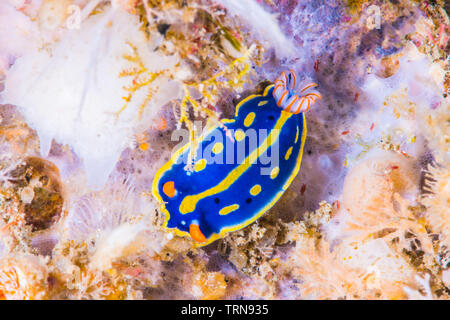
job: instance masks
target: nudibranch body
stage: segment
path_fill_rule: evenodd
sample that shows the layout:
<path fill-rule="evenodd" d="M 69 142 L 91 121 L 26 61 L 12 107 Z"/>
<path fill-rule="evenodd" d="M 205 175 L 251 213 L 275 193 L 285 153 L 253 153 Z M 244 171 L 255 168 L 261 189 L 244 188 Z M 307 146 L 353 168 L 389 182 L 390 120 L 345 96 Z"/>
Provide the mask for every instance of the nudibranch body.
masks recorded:
<path fill-rule="evenodd" d="M 274 205 L 289 186 L 299 170 L 307 130 L 304 113 L 320 97 L 319 93 L 310 90 L 317 84 L 309 84 L 301 91 L 305 94 L 299 97 L 293 93 L 296 78 L 294 72 L 283 72 L 273 85 L 268 86 L 263 95 L 253 95 L 243 100 L 237 105 L 234 119 L 222 121 L 226 126 L 217 126 L 202 135 L 197 143 L 193 170 L 186 170 L 186 160 L 191 149 L 189 144 L 179 149 L 165 165 L 156 174 L 153 185 L 153 194 L 162 203 L 162 209 L 166 216 L 165 227 L 172 229 L 180 236 L 190 236 L 201 246 L 208 244 L 222 237 L 225 233 L 243 228 L 257 219 Z"/>

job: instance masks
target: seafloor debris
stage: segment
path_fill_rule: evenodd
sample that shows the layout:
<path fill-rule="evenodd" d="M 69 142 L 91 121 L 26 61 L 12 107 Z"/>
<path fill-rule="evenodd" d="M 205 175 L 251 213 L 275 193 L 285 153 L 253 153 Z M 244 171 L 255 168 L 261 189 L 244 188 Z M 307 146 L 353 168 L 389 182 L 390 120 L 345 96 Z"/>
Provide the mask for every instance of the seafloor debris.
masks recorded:
<path fill-rule="evenodd" d="M 414 1 L 216 0 L 7 0 L 0 2 L 0 299 L 449 299 L 450 288 L 449 117 L 450 53 L 448 5 L 442 1 Z M 259 93 L 285 69 L 294 69 L 302 81 L 315 80 L 324 99 L 307 114 L 308 130 L 300 173 L 275 206 L 261 219 L 206 246 L 198 249 L 191 240 L 172 235 L 163 228 L 165 218 L 150 191 L 155 173 L 170 158 L 173 149 L 185 143 L 196 144 L 203 127 L 227 126 L 220 120 L 233 117 L 237 103 L 251 94 Z M 196 155 L 191 153 L 187 171 Z"/>

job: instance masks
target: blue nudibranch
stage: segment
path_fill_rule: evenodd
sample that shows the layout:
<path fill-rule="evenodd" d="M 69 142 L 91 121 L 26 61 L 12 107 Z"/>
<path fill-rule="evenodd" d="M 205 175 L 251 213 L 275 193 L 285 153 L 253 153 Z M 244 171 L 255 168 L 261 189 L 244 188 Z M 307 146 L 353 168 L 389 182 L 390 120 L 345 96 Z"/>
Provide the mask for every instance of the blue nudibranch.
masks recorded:
<path fill-rule="evenodd" d="M 190 236 L 201 246 L 208 244 L 220 238 L 226 233 L 240 229 L 252 223 L 273 206 L 289 186 L 299 170 L 307 131 L 304 113 L 321 97 L 319 93 L 312 90 L 318 84 L 310 83 L 301 90 L 301 97 L 293 93 L 297 78 L 292 70 L 281 74 L 274 84 L 267 87 L 263 95 L 253 95 L 243 100 L 237 105 L 234 119 L 221 121 L 227 126 L 216 126 L 198 139 L 193 172 L 186 169 L 182 159 L 186 159 L 190 151 L 190 143 L 180 148 L 164 166 L 157 172 L 153 184 L 153 194 L 161 202 L 162 210 L 165 214 L 165 227 L 172 229 L 180 236 Z M 269 158 L 274 159 L 276 163 L 267 163 Z"/>

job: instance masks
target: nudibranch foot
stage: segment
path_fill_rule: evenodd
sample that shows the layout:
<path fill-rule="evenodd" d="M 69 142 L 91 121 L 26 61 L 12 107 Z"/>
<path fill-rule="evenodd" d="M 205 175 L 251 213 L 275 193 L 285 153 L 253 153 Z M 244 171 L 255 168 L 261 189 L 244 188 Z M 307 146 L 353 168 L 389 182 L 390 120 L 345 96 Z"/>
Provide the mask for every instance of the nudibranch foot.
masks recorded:
<path fill-rule="evenodd" d="M 153 193 L 160 203 L 165 216 L 165 227 L 174 231 L 178 235 L 191 237 L 198 246 L 204 246 L 222 237 L 228 232 L 238 230 L 248 225 L 257 219 L 273 206 L 287 189 L 299 171 L 307 131 L 304 113 L 322 96 L 314 89 L 318 85 L 311 82 L 302 88 L 299 95 L 294 92 L 297 80 L 294 72 L 290 70 L 281 74 L 274 84 L 267 87 L 263 95 L 253 95 L 240 102 L 236 107 L 235 118 L 228 120 L 223 120 L 223 124 L 209 130 L 198 139 L 195 144 L 188 144 L 178 150 L 164 166 L 157 172 L 153 184 Z M 187 160 L 192 150 L 196 155 L 191 172 L 185 169 Z"/>

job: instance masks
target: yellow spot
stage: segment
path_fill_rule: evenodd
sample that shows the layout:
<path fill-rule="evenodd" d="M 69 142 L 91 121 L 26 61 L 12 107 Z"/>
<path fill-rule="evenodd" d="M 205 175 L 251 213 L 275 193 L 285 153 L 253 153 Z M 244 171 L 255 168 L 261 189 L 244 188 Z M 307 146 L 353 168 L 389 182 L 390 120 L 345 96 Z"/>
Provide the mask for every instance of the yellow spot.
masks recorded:
<path fill-rule="evenodd" d="M 240 165 L 235 168 L 219 183 L 215 186 L 198 194 L 186 196 L 182 201 L 179 208 L 179 212 L 182 214 L 186 214 L 194 211 L 199 200 L 209 196 L 217 194 L 225 190 L 231 186 L 245 171 L 249 169 L 254 162 L 270 147 L 269 140 L 273 143 L 278 139 L 282 127 L 285 123 L 292 115 L 292 113 L 282 112 L 274 128 L 258 148 L 252 151 L 249 155 Z"/>
<path fill-rule="evenodd" d="M 290 147 L 287 151 L 285 155 L 285 160 L 288 160 L 292 153 L 293 147 Z"/>
<path fill-rule="evenodd" d="M 271 172 L 270 175 L 271 179 L 275 179 L 278 175 L 280 170 L 278 166 L 276 167 L 274 167 Z"/>
<path fill-rule="evenodd" d="M 222 143 L 219 142 L 215 144 L 212 150 L 215 154 L 217 154 L 221 152 L 222 152 L 224 147 Z"/>
<path fill-rule="evenodd" d="M 246 117 L 244 121 L 244 125 L 247 127 L 251 126 L 251 125 L 253 122 L 255 118 L 255 114 L 254 112 L 250 112 Z"/>
<path fill-rule="evenodd" d="M 222 119 L 221 121 L 224 123 L 234 123 L 235 121 L 235 119 Z"/>
<path fill-rule="evenodd" d="M 147 143 L 143 143 L 139 145 L 139 149 L 142 151 L 144 151 L 148 150 L 149 146 L 149 144 Z"/>
<path fill-rule="evenodd" d="M 237 130 L 236 130 L 235 134 L 235 138 L 237 141 L 241 141 L 245 138 L 245 134 L 243 130 L 239 129 Z"/>
<path fill-rule="evenodd" d="M 261 186 L 258 184 L 254 185 L 250 190 L 250 194 L 253 196 L 254 196 L 258 195 L 261 191 Z"/>
<path fill-rule="evenodd" d="M 269 101 L 265 100 L 260 102 L 259 101 L 258 106 L 262 106 L 268 103 L 268 102 Z"/>
<path fill-rule="evenodd" d="M 196 241 L 201 243 L 206 241 L 206 239 L 202 232 L 197 224 L 191 224 L 189 230 L 191 237 Z"/>
<path fill-rule="evenodd" d="M 175 192 L 176 192 L 174 184 L 174 181 L 167 181 L 163 186 L 163 191 L 167 196 L 171 198 L 175 196 Z"/>
<path fill-rule="evenodd" d="M 206 159 L 201 159 L 199 160 L 198 160 L 194 166 L 194 170 L 197 172 L 201 171 L 206 167 L 207 163 Z"/>
<path fill-rule="evenodd" d="M 299 128 L 297 125 L 296 133 L 296 137 L 294 143 L 297 143 L 299 136 Z"/>
<path fill-rule="evenodd" d="M 238 204 L 235 204 L 228 206 L 221 209 L 219 212 L 220 215 L 226 215 L 238 209 L 239 207 L 239 205 Z"/>

